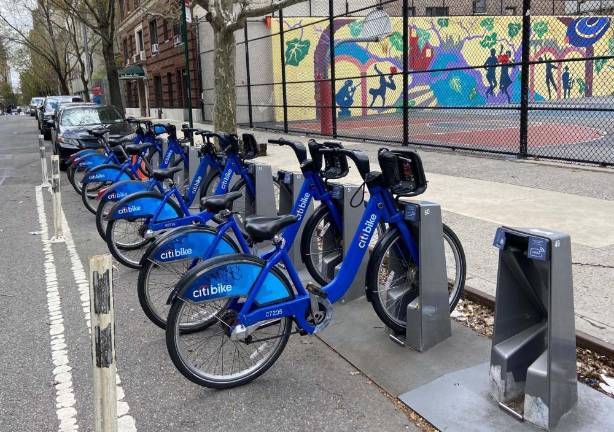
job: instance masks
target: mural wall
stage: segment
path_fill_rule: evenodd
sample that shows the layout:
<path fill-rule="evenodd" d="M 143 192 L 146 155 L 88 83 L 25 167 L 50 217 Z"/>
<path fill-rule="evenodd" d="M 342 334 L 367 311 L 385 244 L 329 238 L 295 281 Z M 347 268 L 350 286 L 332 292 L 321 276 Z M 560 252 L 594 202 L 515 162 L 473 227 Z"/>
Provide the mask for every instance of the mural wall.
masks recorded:
<path fill-rule="evenodd" d="M 521 17 L 471 17 L 411 18 L 409 28 L 409 105 L 413 107 L 454 106 L 477 106 L 518 104 L 520 100 L 520 68 L 511 64 L 521 61 Z M 393 33 L 383 41 L 365 43 L 347 42 L 336 45 L 336 101 L 340 118 L 398 112 L 402 104 L 402 75 L 394 75 L 402 71 L 403 57 L 402 17 L 393 17 Z M 322 96 L 327 87 L 309 81 L 330 76 L 329 33 L 328 22 L 312 18 L 293 18 L 283 20 L 288 106 L 302 106 L 288 109 L 288 120 L 315 120 L 318 116 L 317 109 L 305 107 L 329 102 Z M 532 17 L 531 61 L 614 56 L 614 33 L 610 17 L 544 17 Z M 614 94 L 614 60 L 598 60 L 543 64 L 531 66 L 530 83 L 530 99 L 535 102 L 610 96 Z M 335 38 L 336 42 L 357 37 L 362 31 L 362 17 L 348 17 L 335 20 Z M 279 37 L 272 37 L 274 82 L 282 82 Z M 274 88 L 275 105 L 282 106 L 281 85 Z M 277 121 L 283 119 L 283 108 L 277 108 L 275 115 Z M 279 32 L 279 21 L 273 23 L 272 33 Z M 461 69 L 467 67 L 480 67 L 476 69 Z"/>

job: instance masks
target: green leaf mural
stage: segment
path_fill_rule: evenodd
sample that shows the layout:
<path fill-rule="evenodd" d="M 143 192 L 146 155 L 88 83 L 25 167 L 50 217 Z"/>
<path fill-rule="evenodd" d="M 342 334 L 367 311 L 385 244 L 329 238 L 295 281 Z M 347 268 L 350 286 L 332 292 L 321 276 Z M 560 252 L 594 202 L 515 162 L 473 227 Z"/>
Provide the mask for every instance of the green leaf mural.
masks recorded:
<path fill-rule="evenodd" d="M 294 38 L 296 39 L 289 40 L 286 44 L 285 60 L 287 65 L 298 66 L 302 60 L 306 57 L 309 51 L 311 43 L 309 40 L 303 40 L 298 38 Z"/>
<path fill-rule="evenodd" d="M 476 87 L 473 87 L 470 92 L 468 96 L 469 98 L 469 100 L 473 100 L 477 97 L 478 93 Z"/>
<path fill-rule="evenodd" d="M 449 19 L 447 18 L 440 18 L 438 19 L 437 20 L 437 25 L 442 28 L 444 28 L 448 27 L 449 23 Z"/>
<path fill-rule="evenodd" d="M 497 42 L 497 33 L 492 33 L 492 34 L 484 36 L 484 37 L 480 43 L 481 46 L 485 48 L 489 49 L 495 46 Z"/>
<path fill-rule="evenodd" d="M 462 92 L 462 83 L 460 78 L 458 77 L 452 77 L 454 78 L 450 79 L 449 84 L 450 88 L 457 93 L 461 94 Z"/>
<path fill-rule="evenodd" d="M 480 26 L 485 29 L 489 32 L 492 32 L 494 29 L 494 18 L 490 17 L 492 18 L 487 18 L 483 19 L 480 23 Z"/>
<path fill-rule="evenodd" d="M 614 38 L 611 38 L 608 43 L 608 52 L 610 56 L 614 56 Z"/>
<path fill-rule="evenodd" d="M 508 34 L 510 38 L 513 38 L 517 36 L 520 32 L 522 28 L 522 25 L 518 23 L 509 23 L 508 26 Z"/>
<path fill-rule="evenodd" d="M 595 61 L 595 69 L 597 73 L 600 73 L 608 62 L 610 60 L 601 58 Z"/>
<path fill-rule="evenodd" d="M 398 51 L 402 52 L 403 50 L 403 35 L 399 32 L 398 31 L 392 33 L 389 38 L 391 45 Z"/>
<path fill-rule="evenodd" d="M 361 20 L 357 20 L 352 22 L 348 25 L 350 32 L 351 36 L 355 38 L 357 37 L 361 34 L 363 26 L 363 21 Z"/>
<path fill-rule="evenodd" d="M 430 40 L 430 35 L 429 31 L 423 29 L 417 28 L 416 31 L 418 38 L 418 46 L 420 50 L 422 50 Z"/>
<path fill-rule="evenodd" d="M 586 88 L 586 84 L 584 80 L 580 78 L 576 78 L 576 81 L 578 85 L 578 89 L 580 94 L 584 96 L 585 94 Z"/>
<path fill-rule="evenodd" d="M 538 39 L 542 39 L 546 34 L 549 30 L 548 23 L 544 21 L 539 21 L 534 24 L 533 25 L 533 31 L 536 35 Z"/>

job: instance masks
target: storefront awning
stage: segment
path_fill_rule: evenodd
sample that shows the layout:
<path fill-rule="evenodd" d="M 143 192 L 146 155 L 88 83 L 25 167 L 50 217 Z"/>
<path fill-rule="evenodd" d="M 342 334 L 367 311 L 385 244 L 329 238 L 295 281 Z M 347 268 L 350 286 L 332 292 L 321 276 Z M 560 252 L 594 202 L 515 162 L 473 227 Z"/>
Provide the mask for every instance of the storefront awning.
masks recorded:
<path fill-rule="evenodd" d="M 132 65 L 118 71 L 119 79 L 124 80 L 141 79 L 145 79 L 145 74 L 142 66 L 138 65 Z"/>

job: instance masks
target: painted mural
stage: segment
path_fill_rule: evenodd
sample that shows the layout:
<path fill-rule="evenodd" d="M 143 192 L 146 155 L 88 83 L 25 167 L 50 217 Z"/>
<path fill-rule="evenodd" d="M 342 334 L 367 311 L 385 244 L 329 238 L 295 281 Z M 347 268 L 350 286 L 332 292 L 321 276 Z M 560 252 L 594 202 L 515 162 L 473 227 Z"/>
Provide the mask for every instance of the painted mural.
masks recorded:
<path fill-rule="evenodd" d="M 410 70 L 408 91 L 410 107 L 449 106 L 453 107 L 518 104 L 520 100 L 520 68 L 513 65 L 521 60 L 521 17 L 472 17 L 411 18 L 409 28 L 409 49 L 407 53 Z M 336 104 L 338 117 L 343 118 L 398 112 L 402 104 L 402 72 L 403 56 L 402 18 L 392 17 L 393 33 L 381 42 L 356 43 L 350 40 L 361 35 L 362 17 L 335 19 Z M 289 120 L 315 120 L 318 116 L 317 110 L 306 106 L 331 103 L 326 97 L 328 85 L 304 81 L 330 78 L 329 22 L 314 18 L 292 18 L 283 20 L 288 104 L 297 107 L 288 109 Z M 560 60 L 614 55 L 614 32 L 610 17 L 548 17 L 533 17 L 530 60 L 535 61 Z M 614 60 L 597 60 L 531 65 L 530 84 L 530 99 L 535 102 L 614 95 Z M 281 56 L 272 55 L 275 82 L 281 82 Z M 281 86 L 277 86 L 274 96 L 276 106 L 282 105 Z M 279 37 L 273 37 L 273 53 L 280 52 Z M 281 120 L 283 113 L 280 107 L 276 112 L 276 119 Z M 279 30 L 279 21 L 273 23 L 273 34 Z"/>

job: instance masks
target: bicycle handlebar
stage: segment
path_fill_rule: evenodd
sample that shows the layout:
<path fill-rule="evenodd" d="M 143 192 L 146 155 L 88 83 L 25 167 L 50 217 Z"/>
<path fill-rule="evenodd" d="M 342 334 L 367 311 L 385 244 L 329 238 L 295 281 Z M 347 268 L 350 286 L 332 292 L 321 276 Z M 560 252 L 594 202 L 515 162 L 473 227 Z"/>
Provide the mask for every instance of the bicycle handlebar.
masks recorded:
<path fill-rule="evenodd" d="M 276 144 L 282 146 L 286 145 L 292 148 L 301 164 L 307 160 L 307 152 L 304 144 L 282 138 L 278 139 L 268 139 L 268 143 L 272 144 Z"/>

